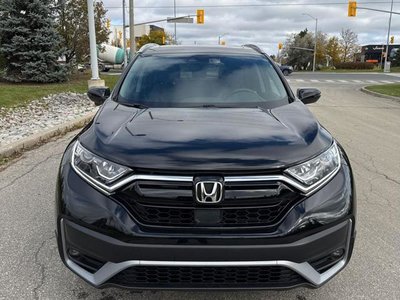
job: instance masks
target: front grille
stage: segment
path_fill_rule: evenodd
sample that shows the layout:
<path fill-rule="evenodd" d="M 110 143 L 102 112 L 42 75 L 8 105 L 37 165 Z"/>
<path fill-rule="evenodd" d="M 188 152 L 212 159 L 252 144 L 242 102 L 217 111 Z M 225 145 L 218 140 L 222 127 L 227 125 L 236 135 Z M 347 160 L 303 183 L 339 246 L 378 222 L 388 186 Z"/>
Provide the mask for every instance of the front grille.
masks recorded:
<path fill-rule="evenodd" d="M 278 266 L 260 266 L 238 267 L 181 267 L 159 266 L 140 266 L 128 268 L 111 278 L 109 282 L 115 284 L 126 287 L 151 288 L 151 287 L 164 288 L 249 288 L 269 288 L 290 287 L 305 283 L 304 279 L 297 273 L 287 268 Z"/>
<path fill-rule="evenodd" d="M 301 200 L 301 195 L 279 182 L 245 182 L 225 183 L 225 189 L 224 200 L 217 204 L 202 204 L 195 202 L 193 194 L 193 184 L 189 182 L 169 182 L 147 181 L 137 181 L 115 195 L 116 199 L 124 205 L 141 224 L 155 226 L 184 227 L 240 227 L 271 226 L 278 223 L 292 206 Z"/>

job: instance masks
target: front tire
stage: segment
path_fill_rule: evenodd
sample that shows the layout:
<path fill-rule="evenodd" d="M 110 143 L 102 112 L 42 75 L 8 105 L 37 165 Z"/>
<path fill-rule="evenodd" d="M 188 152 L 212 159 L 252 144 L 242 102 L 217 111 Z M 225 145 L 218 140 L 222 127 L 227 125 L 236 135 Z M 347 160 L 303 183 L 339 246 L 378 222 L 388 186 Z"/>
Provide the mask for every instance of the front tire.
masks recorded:
<path fill-rule="evenodd" d="M 290 74 L 291 73 L 287 70 L 283 70 L 284 77 L 285 76 L 289 76 Z"/>

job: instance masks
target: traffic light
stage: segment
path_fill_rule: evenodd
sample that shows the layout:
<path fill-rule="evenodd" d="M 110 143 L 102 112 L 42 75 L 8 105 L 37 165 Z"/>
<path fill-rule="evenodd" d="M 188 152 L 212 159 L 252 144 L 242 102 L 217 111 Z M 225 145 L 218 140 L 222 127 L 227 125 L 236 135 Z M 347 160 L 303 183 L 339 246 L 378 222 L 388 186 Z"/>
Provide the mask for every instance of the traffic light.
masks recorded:
<path fill-rule="evenodd" d="M 111 20 L 109 18 L 107 19 L 106 20 L 106 25 L 107 29 L 110 29 L 111 24 Z"/>
<path fill-rule="evenodd" d="M 283 49 L 283 43 L 279 43 L 278 45 L 278 49 L 281 50 Z"/>
<path fill-rule="evenodd" d="M 204 24 L 204 16 L 205 14 L 203 9 L 198 9 L 197 12 L 197 24 Z"/>
<path fill-rule="evenodd" d="M 166 40 L 165 33 L 163 33 L 162 38 L 162 45 L 165 45 L 166 44 Z"/>
<path fill-rule="evenodd" d="M 390 44 L 394 44 L 394 36 L 391 36 L 390 39 Z"/>
<path fill-rule="evenodd" d="M 351 17 L 356 17 L 357 11 L 357 3 L 356 1 L 352 1 L 350 0 L 348 4 L 348 16 Z"/>

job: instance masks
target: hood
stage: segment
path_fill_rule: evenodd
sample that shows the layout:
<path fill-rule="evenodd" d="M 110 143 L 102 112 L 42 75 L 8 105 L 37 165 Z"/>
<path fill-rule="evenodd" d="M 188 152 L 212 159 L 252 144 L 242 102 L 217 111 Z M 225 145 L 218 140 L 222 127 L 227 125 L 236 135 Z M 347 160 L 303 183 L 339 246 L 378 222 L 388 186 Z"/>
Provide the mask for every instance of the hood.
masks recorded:
<path fill-rule="evenodd" d="M 305 160 L 321 152 L 330 146 L 332 139 L 328 132 L 322 128 L 304 104 L 298 101 L 267 111 L 256 108 L 153 108 L 142 110 L 121 105 L 111 101 L 107 101 L 97 115 L 91 127 L 81 135 L 80 140 L 83 145 L 95 153 L 112 161 L 134 168 L 170 171 L 205 171 L 209 172 L 222 171 L 260 171 L 285 167 Z"/>

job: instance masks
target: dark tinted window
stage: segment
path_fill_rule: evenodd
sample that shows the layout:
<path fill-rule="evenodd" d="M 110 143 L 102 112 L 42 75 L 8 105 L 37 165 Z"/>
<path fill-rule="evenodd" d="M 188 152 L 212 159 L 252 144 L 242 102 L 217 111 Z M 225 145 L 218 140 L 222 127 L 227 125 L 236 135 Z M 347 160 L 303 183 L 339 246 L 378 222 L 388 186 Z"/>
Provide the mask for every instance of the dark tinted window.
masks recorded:
<path fill-rule="evenodd" d="M 213 55 L 187 55 L 177 56 L 167 55 L 159 56 L 155 55 L 140 57 L 136 60 L 124 81 L 120 90 L 119 101 L 123 103 L 138 103 L 153 107 L 187 107 L 208 105 L 245 107 L 261 105 L 262 106 L 273 107 L 288 103 L 287 93 L 278 75 L 268 60 L 260 56 L 245 56 L 239 55 L 235 56 Z"/>

